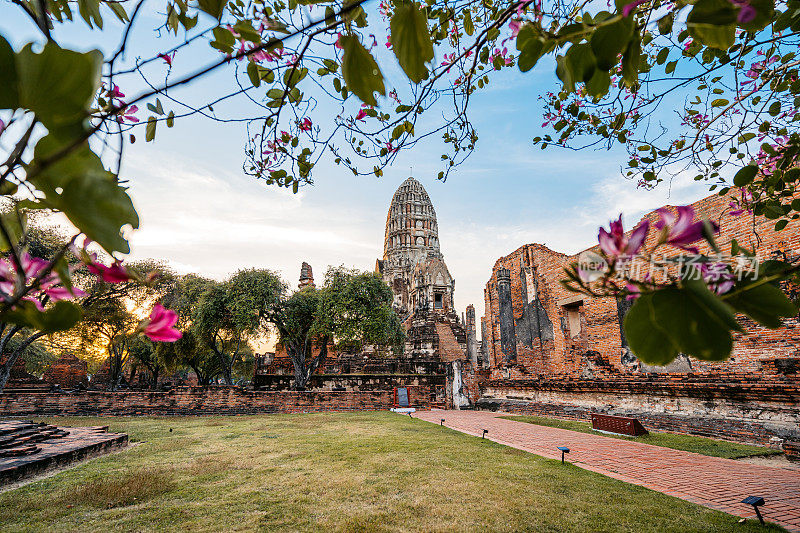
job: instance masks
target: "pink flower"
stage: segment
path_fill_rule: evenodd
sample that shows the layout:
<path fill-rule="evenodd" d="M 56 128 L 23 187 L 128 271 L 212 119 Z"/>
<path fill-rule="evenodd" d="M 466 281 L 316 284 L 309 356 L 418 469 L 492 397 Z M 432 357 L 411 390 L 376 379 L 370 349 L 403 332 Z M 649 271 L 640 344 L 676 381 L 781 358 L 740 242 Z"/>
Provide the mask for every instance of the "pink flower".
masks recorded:
<path fill-rule="evenodd" d="M 299 129 L 302 131 L 310 131 L 312 127 L 312 123 L 311 119 L 306 117 L 299 125 Z"/>
<path fill-rule="evenodd" d="M 625 288 L 629 293 L 626 297 L 626 300 L 630 301 L 635 300 L 641 295 L 641 290 L 639 286 L 634 284 L 628 283 Z"/>
<path fill-rule="evenodd" d="M 148 323 L 144 326 L 144 334 L 154 341 L 169 342 L 174 342 L 182 337 L 182 332 L 173 328 L 178 319 L 177 315 L 174 311 L 165 309 L 161 304 L 156 304 L 150 314 Z"/>
<path fill-rule="evenodd" d="M 600 247 L 607 257 L 613 259 L 621 257 L 629 257 L 635 255 L 642 246 L 649 230 L 649 221 L 645 220 L 636 227 L 628 238 L 625 234 L 622 222 L 622 215 L 615 221 L 611 221 L 610 226 L 610 231 L 600 228 L 598 238 Z"/>
<path fill-rule="evenodd" d="M 392 48 L 391 37 L 390 35 L 387 35 L 387 39 L 385 45 L 387 49 L 391 49 Z"/>
<path fill-rule="evenodd" d="M 341 49 L 343 48 L 340 41 L 341 41 L 342 35 L 341 33 L 337 33 L 337 39 L 334 45 L 336 48 Z"/>
<path fill-rule="evenodd" d="M 665 242 L 692 252 L 697 254 L 697 248 L 686 246 L 697 241 L 704 237 L 704 221 L 694 221 L 694 209 L 690 206 L 677 206 L 677 217 L 673 212 L 666 208 L 661 208 L 657 210 L 660 218 L 655 224 L 657 229 L 666 231 L 666 238 Z M 719 231 L 719 225 L 713 221 L 709 221 L 715 234 Z"/>
<path fill-rule="evenodd" d="M 121 98 L 125 97 L 125 94 L 121 92 L 118 86 L 114 84 L 113 86 L 112 84 L 112 90 L 109 92 L 109 96 L 113 98 Z"/>
<path fill-rule="evenodd" d="M 70 290 L 63 286 L 57 286 L 54 284 L 50 284 L 46 285 L 43 285 L 43 292 L 53 301 L 63 300 L 87 296 L 86 292 L 74 287 Z"/>
<path fill-rule="evenodd" d="M 714 263 L 704 263 L 700 265 L 700 269 L 703 279 L 716 294 L 721 295 L 727 293 L 734 287 L 735 283 L 734 276 L 729 270 L 726 264 L 721 262 Z"/>
<path fill-rule="evenodd" d="M 736 217 L 746 213 L 751 215 L 752 211 L 749 207 L 753 199 L 752 193 L 744 187 L 740 188 L 741 194 L 741 200 L 734 201 L 729 203 L 729 206 L 732 210 L 728 213 L 732 216 Z"/>
<path fill-rule="evenodd" d="M 122 115 L 122 119 L 137 123 L 140 121 L 134 114 L 138 111 L 138 106 L 132 105 L 123 110 Z"/>
<path fill-rule="evenodd" d="M 366 114 L 366 110 L 361 108 L 355 117 L 355 119 L 356 121 L 361 120 L 363 121 L 367 115 Z"/>
<path fill-rule="evenodd" d="M 740 23 L 748 23 L 755 19 L 757 12 L 755 8 L 748 4 L 746 4 L 741 7 L 736 20 Z"/>
<path fill-rule="evenodd" d="M 99 279 L 108 283 L 119 283 L 128 281 L 130 278 L 126 268 L 122 265 L 120 261 L 116 261 L 110 266 L 106 266 L 99 262 L 87 264 L 87 267 L 91 273 L 97 275 Z"/>
<path fill-rule="evenodd" d="M 0 120 L 0 134 L 1 136 L 6 126 L 5 122 L 1 119 Z"/>
<path fill-rule="evenodd" d="M 172 62 L 175 56 L 176 52 L 173 52 L 172 55 L 160 53 L 157 57 L 158 57 L 164 60 L 168 66 L 172 67 Z"/>
<path fill-rule="evenodd" d="M 636 7 L 648 1 L 649 0 L 634 0 L 634 1 L 625 5 L 623 9 L 622 13 L 624 17 L 629 17 Z"/>
<path fill-rule="evenodd" d="M 511 31 L 511 36 L 515 38 L 518 34 L 521 28 L 523 22 L 519 20 L 512 20 L 509 24 L 509 28 Z"/>

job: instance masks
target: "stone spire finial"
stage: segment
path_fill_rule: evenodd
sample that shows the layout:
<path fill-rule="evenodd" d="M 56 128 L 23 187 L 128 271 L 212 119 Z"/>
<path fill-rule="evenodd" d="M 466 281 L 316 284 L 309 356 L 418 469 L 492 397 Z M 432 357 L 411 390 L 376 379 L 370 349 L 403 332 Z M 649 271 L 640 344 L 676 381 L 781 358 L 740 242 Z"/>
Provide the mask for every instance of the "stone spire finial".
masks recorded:
<path fill-rule="evenodd" d="M 307 262 L 302 262 L 301 268 L 298 288 L 303 288 L 307 286 L 315 287 L 312 268 Z"/>

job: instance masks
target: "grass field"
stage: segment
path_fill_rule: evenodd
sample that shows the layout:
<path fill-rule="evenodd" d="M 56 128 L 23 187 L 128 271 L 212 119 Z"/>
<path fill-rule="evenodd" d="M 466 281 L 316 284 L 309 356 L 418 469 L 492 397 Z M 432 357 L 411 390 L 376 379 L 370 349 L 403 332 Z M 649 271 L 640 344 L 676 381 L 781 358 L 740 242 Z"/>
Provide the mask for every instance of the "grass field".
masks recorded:
<path fill-rule="evenodd" d="M 748 532 L 783 531 L 775 527 L 763 528 L 753 521 L 737 525 L 738 518 L 639 487 L 419 420 L 384 412 L 345 414 L 270 415 L 246 417 L 129 418 L 86 418 L 49 420 L 60 425 L 110 425 L 112 431 L 126 431 L 137 445 L 124 452 L 102 457 L 0 495 L 0 531 L 253 531 L 489 531 L 584 532 L 608 531 L 649 532 L 725 531 Z"/>
<path fill-rule="evenodd" d="M 774 455 L 783 453 L 780 450 L 694 436 L 678 434 L 650 432 L 649 434 L 635 437 L 598 432 L 592 429 L 591 423 L 569 420 L 565 420 L 526 415 L 524 416 L 504 416 L 500 418 L 540 425 L 628 440 L 711 456 L 735 459 L 745 457 Z"/>

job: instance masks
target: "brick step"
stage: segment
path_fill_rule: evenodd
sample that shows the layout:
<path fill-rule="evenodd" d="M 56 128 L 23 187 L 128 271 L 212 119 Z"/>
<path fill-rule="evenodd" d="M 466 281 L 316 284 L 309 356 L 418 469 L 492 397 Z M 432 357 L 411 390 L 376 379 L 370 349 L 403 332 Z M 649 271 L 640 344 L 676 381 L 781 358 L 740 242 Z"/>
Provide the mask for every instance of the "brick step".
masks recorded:
<path fill-rule="evenodd" d="M 37 424 L 32 427 L 28 426 L 15 432 L 6 432 L 0 439 L 0 449 L 11 449 L 25 443 L 30 443 L 59 438 L 69 435 L 69 432 L 46 424 Z"/>
<path fill-rule="evenodd" d="M 28 421 L 24 422 L 8 421 L 0 422 L 0 437 L 10 434 L 29 429 L 33 429 L 39 426 L 38 424 Z"/>
<path fill-rule="evenodd" d="M 35 445 L 29 445 L 27 446 L 22 446 L 13 448 L 5 449 L 0 450 L 0 457 L 13 457 L 29 455 L 33 454 L 39 451 L 41 449 Z"/>

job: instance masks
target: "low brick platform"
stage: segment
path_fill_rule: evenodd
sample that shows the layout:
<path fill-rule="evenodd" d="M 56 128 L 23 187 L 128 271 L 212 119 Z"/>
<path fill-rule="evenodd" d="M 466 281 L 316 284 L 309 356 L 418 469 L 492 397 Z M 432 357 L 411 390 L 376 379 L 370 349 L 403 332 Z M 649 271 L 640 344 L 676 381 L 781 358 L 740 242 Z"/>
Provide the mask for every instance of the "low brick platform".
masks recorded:
<path fill-rule="evenodd" d="M 79 460 L 108 452 L 115 448 L 127 445 L 129 436 L 119 433 L 107 433 L 107 426 L 58 428 L 50 426 L 17 421 L 0 421 L 0 434 L 6 435 L 6 439 L 17 436 L 14 447 L 8 447 L 9 452 L 0 456 L 0 486 L 18 481 L 41 473 L 47 470 L 64 466 Z"/>
<path fill-rule="evenodd" d="M 433 411 L 414 413 L 414 417 L 437 424 L 444 418 L 444 426 L 479 437 L 484 429 L 488 430 L 487 438 L 496 442 L 552 459 L 561 460 L 561 453 L 556 446 L 570 447 L 569 461 L 579 467 L 741 517 L 754 518 L 755 514 L 751 507 L 741 503 L 742 499 L 750 495 L 762 496 L 766 502 L 761 511 L 765 519 L 778 524 L 791 531 L 800 532 L 800 472 L 794 470 L 751 464 L 733 460 L 708 456 L 635 442 L 498 418 L 505 414 L 477 411 Z"/>

